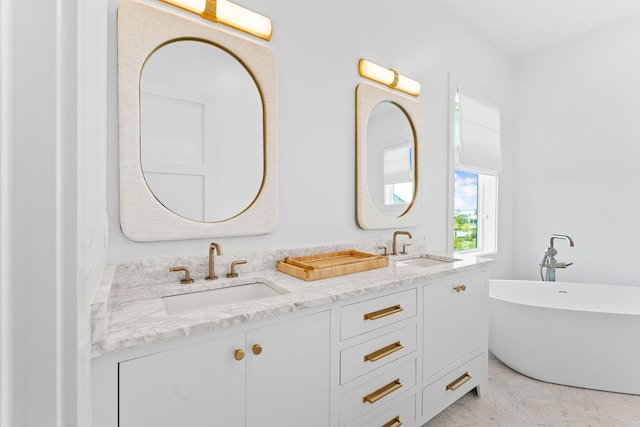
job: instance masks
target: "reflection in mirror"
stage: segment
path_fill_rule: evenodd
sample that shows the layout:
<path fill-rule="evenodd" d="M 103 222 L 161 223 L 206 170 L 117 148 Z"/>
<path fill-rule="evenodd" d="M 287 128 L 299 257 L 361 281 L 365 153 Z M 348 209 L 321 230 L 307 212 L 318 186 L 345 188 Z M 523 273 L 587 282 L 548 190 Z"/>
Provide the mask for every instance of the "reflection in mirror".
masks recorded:
<path fill-rule="evenodd" d="M 183 40 L 166 44 L 154 52 L 145 63 L 140 81 L 141 157 L 145 180 L 157 199 L 166 207 L 177 214 L 191 220 L 209 222 L 221 221 L 239 214 L 251 204 L 260 190 L 264 174 L 263 111 L 260 93 L 251 75 L 235 57 L 212 44 L 194 40 Z"/>
<path fill-rule="evenodd" d="M 356 91 L 356 216 L 358 225 L 364 229 L 402 228 L 418 225 L 421 219 L 420 170 L 420 103 L 413 97 L 366 82 L 358 84 Z"/>
<path fill-rule="evenodd" d="M 404 214 L 411 205 L 413 200 L 415 184 L 414 147 L 414 140 L 413 129 L 409 119 L 401 108 L 394 103 L 385 101 L 376 105 L 369 116 L 367 131 L 367 144 L 368 180 L 369 192 L 374 204 L 382 215 L 389 218 L 397 218 Z"/>

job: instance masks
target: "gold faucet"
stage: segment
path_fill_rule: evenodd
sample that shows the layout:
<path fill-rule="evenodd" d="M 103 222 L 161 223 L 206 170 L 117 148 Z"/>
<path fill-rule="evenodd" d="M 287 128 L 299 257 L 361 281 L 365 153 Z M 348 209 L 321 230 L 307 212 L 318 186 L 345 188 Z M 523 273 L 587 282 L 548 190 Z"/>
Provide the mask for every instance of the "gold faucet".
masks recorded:
<path fill-rule="evenodd" d="M 412 238 L 412 236 L 410 232 L 406 231 L 397 231 L 393 233 L 392 253 L 391 255 L 398 255 L 398 253 L 396 247 L 396 239 L 398 235 L 406 235 L 410 238 Z"/>
<path fill-rule="evenodd" d="M 205 278 L 207 279 L 205 280 L 216 280 L 217 278 L 214 273 L 214 250 L 218 255 L 222 255 L 221 248 L 219 244 L 215 243 L 211 243 L 209 247 L 209 276 Z"/>

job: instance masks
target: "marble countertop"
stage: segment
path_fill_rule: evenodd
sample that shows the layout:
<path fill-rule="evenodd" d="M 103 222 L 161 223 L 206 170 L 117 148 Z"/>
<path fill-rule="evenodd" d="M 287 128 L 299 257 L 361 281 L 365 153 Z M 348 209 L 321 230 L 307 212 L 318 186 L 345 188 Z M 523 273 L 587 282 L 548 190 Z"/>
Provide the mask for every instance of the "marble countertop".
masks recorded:
<path fill-rule="evenodd" d="M 115 283 L 116 265 L 108 266 L 91 305 L 92 327 L 92 358 L 112 352 L 139 347 L 156 342 L 162 342 L 296 311 L 301 309 L 315 307 L 380 291 L 392 289 L 422 281 L 444 277 L 455 273 L 474 270 L 491 263 L 489 258 L 471 257 L 430 267 L 400 265 L 399 261 L 419 256 L 415 255 L 391 257 L 388 267 L 309 282 L 281 273 L 274 269 L 240 274 L 239 278 L 230 279 L 222 277 L 214 281 L 197 280 L 190 285 L 182 285 L 176 281 L 169 283 L 132 283 L 125 286 Z M 188 313 L 168 315 L 162 301 L 163 297 L 248 283 L 263 282 L 287 293 L 281 295 L 247 302 L 229 304 L 199 309 Z M 428 255 L 434 259 L 451 260 L 445 257 Z"/>

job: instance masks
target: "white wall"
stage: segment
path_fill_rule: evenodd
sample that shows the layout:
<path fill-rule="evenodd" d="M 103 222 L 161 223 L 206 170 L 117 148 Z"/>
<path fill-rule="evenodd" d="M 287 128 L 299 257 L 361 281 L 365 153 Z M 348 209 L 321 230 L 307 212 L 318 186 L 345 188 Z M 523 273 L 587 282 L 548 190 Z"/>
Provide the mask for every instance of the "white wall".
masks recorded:
<path fill-rule="evenodd" d="M 69 212 L 56 203 L 75 199 L 74 188 L 63 189 L 64 175 L 60 165 L 73 163 L 73 155 L 63 147 L 62 137 L 73 137 L 73 130 L 68 120 L 73 114 L 75 88 L 67 86 L 61 71 L 62 56 L 67 53 L 57 28 L 73 9 L 62 9 L 60 20 L 38 20 L 37 26 L 31 27 L 30 16 L 39 8 L 44 15 L 56 16 L 56 2 L 39 1 L 32 4 L 21 2 L 3 3 L 2 48 L 2 182 L 2 233 L 3 343 L 3 395 L 2 422 L 9 426 L 25 426 L 46 425 L 62 417 L 61 402 L 53 398 L 64 386 L 61 376 L 64 362 L 62 358 L 64 341 L 62 302 L 66 290 L 61 287 L 67 262 L 58 251 L 66 247 L 63 232 L 66 228 L 63 212 L 69 213 L 71 222 L 74 217 L 73 207 Z M 62 87 L 71 90 L 63 98 L 58 96 Z M 74 230 L 68 230 L 70 239 L 75 238 Z M 68 68 L 64 69 L 73 73 L 73 64 Z M 6 325 L 10 332 L 4 335 Z M 73 166 L 68 172 L 74 174 Z"/>
<path fill-rule="evenodd" d="M 640 210 L 638 163 L 640 156 L 640 57 L 637 53 L 637 43 L 640 38 L 640 15 L 636 15 L 557 47 L 526 58 L 518 64 L 517 109 L 518 113 L 515 185 L 515 278 L 538 279 L 539 264 L 551 233 L 570 234 L 576 242 L 572 249 L 563 241 L 558 242 L 558 261 L 575 262 L 573 266 L 557 272 L 557 280 L 599 283 L 608 283 L 639 286 L 637 264 L 640 251 L 638 244 L 637 214 Z"/>
<path fill-rule="evenodd" d="M 43 0 L 24 2 L 0 0 L 0 338 L 0 423 L 1 427 L 62 426 L 87 425 L 90 418 L 90 379 L 89 300 L 105 266 L 106 254 L 103 231 L 106 207 L 106 137 L 106 45 L 99 41 L 106 38 L 106 14 L 103 5 L 86 6 L 83 1 Z"/>
<path fill-rule="evenodd" d="M 275 232 L 265 236 L 151 243 L 138 243 L 127 240 L 118 228 L 117 122 L 111 121 L 109 148 L 109 208 L 110 232 L 109 261 L 114 261 L 206 254 L 209 240 L 217 241 L 228 253 L 244 250 L 364 241 L 381 237 L 390 239 L 394 230 L 361 230 L 355 222 L 355 88 L 361 80 L 356 66 L 360 57 L 397 69 L 402 73 L 421 82 L 424 90 L 421 94 L 425 172 L 422 176 L 424 222 L 410 230 L 415 238 L 425 238 L 427 248 L 441 252 L 447 250 L 448 207 L 448 72 L 454 73 L 459 81 L 486 94 L 500 103 L 503 113 L 505 157 L 509 160 L 514 132 L 515 61 L 429 2 L 399 1 L 392 4 L 362 0 L 345 2 L 336 0 L 319 3 L 290 0 L 246 0 L 241 3 L 271 18 L 274 26 L 273 38 L 268 44 L 277 54 L 279 83 L 278 102 L 279 115 L 280 223 Z M 500 246 L 507 248 L 509 244 L 509 185 L 511 168 L 506 166 L 501 187 L 501 207 L 503 215 Z M 110 97 L 116 97 L 115 0 L 111 0 Z M 510 274 L 509 250 L 499 255 L 502 261 L 496 268 L 496 274 L 504 277 Z M 117 104 L 110 105 L 110 117 L 117 117 Z"/>
<path fill-rule="evenodd" d="M 105 232 L 107 225 L 107 177 L 108 89 L 108 5 L 106 1 L 89 2 L 77 0 L 78 37 L 77 42 L 78 109 L 77 128 L 78 169 L 77 176 L 78 198 L 77 202 L 78 218 L 78 257 L 77 317 L 76 363 L 75 395 L 68 396 L 69 406 L 66 426 L 89 426 L 91 421 L 91 395 L 90 302 L 103 274 L 107 261 L 107 236 Z"/>

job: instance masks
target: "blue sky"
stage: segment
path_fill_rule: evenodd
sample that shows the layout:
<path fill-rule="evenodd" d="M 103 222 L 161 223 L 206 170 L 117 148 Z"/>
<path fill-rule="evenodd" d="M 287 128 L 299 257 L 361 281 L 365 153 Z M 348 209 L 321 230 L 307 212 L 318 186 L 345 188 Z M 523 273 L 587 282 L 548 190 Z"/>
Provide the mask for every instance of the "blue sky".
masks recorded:
<path fill-rule="evenodd" d="M 454 193 L 455 197 L 454 206 L 454 211 L 467 210 L 473 210 L 477 208 L 477 198 L 478 178 L 477 174 L 455 170 L 455 188 Z"/>

